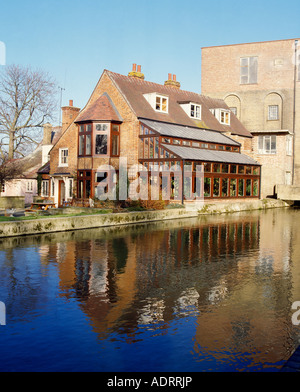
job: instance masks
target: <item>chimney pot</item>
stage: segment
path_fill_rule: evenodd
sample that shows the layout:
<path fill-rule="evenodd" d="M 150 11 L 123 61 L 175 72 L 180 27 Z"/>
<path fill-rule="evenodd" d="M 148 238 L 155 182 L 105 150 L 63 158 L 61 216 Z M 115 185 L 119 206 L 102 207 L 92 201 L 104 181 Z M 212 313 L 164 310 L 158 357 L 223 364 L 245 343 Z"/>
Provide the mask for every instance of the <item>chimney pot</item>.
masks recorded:
<path fill-rule="evenodd" d="M 180 83 L 176 81 L 176 75 L 174 74 L 170 74 L 169 72 L 168 76 L 168 80 L 166 81 L 165 81 L 164 85 L 167 86 L 168 86 L 180 89 Z"/>
<path fill-rule="evenodd" d="M 73 100 L 69 100 L 69 106 L 72 107 L 73 105 Z"/>
<path fill-rule="evenodd" d="M 133 64 L 133 66 L 132 71 L 128 73 L 128 76 L 140 79 L 144 79 L 144 74 L 142 74 L 141 69 L 141 65 Z"/>

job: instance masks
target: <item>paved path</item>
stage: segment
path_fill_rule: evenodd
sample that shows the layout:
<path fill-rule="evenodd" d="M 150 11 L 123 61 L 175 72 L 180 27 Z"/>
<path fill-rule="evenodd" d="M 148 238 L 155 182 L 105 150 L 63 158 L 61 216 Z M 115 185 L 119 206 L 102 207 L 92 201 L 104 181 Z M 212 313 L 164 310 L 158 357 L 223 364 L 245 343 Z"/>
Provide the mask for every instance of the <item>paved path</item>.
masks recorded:
<path fill-rule="evenodd" d="M 281 372 L 300 372 L 300 346 L 299 346 L 294 353 L 281 369 Z"/>

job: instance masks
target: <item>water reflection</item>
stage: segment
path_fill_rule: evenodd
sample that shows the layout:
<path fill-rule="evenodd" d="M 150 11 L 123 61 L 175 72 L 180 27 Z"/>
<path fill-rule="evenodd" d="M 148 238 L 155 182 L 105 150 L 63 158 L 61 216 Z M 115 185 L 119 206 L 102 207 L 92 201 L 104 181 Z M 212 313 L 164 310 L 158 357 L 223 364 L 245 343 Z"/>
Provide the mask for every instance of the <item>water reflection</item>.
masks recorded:
<path fill-rule="evenodd" d="M 23 238 L 11 238 L 0 241 L 0 264 L 1 298 L 6 304 L 12 322 L 32 322 L 34 317 L 40 317 L 47 307 L 51 307 L 52 293 L 67 301 L 75 300 L 100 341 L 105 342 L 118 340 L 137 344 L 142 340 L 155 341 L 154 336 L 166 336 L 174 342 L 171 349 L 178 358 L 185 358 L 182 367 L 186 370 L 228 370 L 277 369 L 298 344 L 300 329 L 291 324 L 291 304 L 300 299 L 299 229 L 297 225 L 300 211 L 281 210 L 224 215 L 124 227 L 100 229 Z M 174 329 L 174 324 L 180 320 L 193 323 L 191 331 L 184 335 L 183 323 Z M 163 345 L 165 357 L 171 353 Z M 173 363 L 169 362 L 169 370 L 174 370 Z M 141 358 L 147 360 L 147 351 Z"/>

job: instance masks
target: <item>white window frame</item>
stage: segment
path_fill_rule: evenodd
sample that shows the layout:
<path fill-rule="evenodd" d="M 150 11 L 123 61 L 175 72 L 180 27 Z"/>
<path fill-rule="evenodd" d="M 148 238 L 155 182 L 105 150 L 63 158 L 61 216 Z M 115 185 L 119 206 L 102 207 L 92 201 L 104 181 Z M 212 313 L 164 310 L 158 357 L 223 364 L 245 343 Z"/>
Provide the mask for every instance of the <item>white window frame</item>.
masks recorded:
<path fill-rule="evenodd" d="M 33 182 L 32 180 L 28 180 L 26 183 L 26 192 L 28 193 L 32 193 L 33 191 Z"/>
<path fill-rule="evenodd" d="M 216 108 L 214 109 L 210 109 L 211 112 L 221 124 L 230 126 L 230 122 L 231 120 L 230 116 L 231 112 L 232 111 L 220 108 Z M 224 115 L 224 119 L 226 118 L 225 114 L 227 114 L 228 121 L 226 121 L 222 119 L 222 115 Z"/>
<path fill-rule="evenodd" d="M 278 121 L 279 119 L 279 105 L 269 105 L 268 108 L 268 121 Z"/>
<path fill-rule="evenodd" d="M 293 152 L 293 139 L 292 135 L 287 135 L 286 138 L 286 153 L 288 156 L 292 156 Z"/>
<path fill-rule="evenodd" d="M 59 167 L 67 167 L 68 165 L 68 160 L 69 156 L 68 152 L 68 148 L 60 148 L 59 151 Z M 67 154 L 63 156 L 63 154 L 66 150 Z M 62 161 L 64 160 L 65 162 Z"/>
<path fill-rule="evenodd" d="M 163 113 L 168 113 L 168 97 L 163 95 L 156 94 L 155 99 L 155 111 Z M 165 110 L 163 110 L 163 100 L 165 100 Z M 159 103 L 156 101 L 159 100 Z M 159 105 L 159 108 L 156 106 Z"/>
<path fill-rule="evenodd" d="M 41 196 L 44 197 L 48 197 L 49 195 L 49 180 L 42 180 L 41 187 Z"/>
<path fill-rule="evenodd" d="M 226 125 L 230 125 L 230 111 L 224 110 L 220 110 L 220 115 L 219 119 L 220 123 Z M 224 119 L 222 119 L 222 116 L 224 116 Z M 227 121 L 226 119 L 227 116 Z"/>
<path fill-rule="evenodd" d="M 201 105 L 194 103 L 190 103 L 190 116 L 191 118 L 201 120 L 201 117 L 202 113 L 201 115 L 202 110 L 201 109 Z M 193 111 L 192 106 L 194 106 L 194 110 Z M 194 115 L 192 114 L 194 111 Z"/>
<path fill-rule="evenodd" d="M 242 85 L 253 84 L 257 84 L 258 72 L 257 68 L 256 70 L 255 79 L 251 80 L 251 70 L 250 72 L 251 64 L 251 59 L 255 59 L 257 65 L 258 63 L 258 57 L 256 56 L 249 56 L 247 57 L 241 57 L 240 60 L 240 84 Z M 246 72 L 242 72 L 245 70 L 246 70 Z"/>
<path fill-rule="evenodd" d="M 50 193 L 51 197 L 54 197 L 55 195 L 55 181 L 52 177 L 51 182 L 51 186 Z"/>
<path fill-rule="evenodd" d="M 270 155 L 274 155 L 278 152 L 276 150 L 277 146 L 277 140 L 276 135 L 260 135 L 258 138 L 258 152 L 259 154 Z M 275 149 L 273 148 L 272 150 L 272 142 L 273 144 L 275 140 Z M 266 145 L 269 143 L 270 149 L 266 148 Z"/>

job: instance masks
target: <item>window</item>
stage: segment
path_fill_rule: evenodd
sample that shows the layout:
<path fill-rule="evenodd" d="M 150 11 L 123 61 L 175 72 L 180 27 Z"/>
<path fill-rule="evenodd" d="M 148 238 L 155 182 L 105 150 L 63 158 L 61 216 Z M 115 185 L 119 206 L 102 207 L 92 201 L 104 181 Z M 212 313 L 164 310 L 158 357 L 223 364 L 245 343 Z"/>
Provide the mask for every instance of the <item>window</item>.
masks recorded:
<path fill-rule="evenodd" d="M 198 119 L 201 119 L 201 107 L 200 105 L 192 104 L 190 106 L 190 117 Z"/>
<path fill-rule="evenodd" d="M 52 178 L 51 185 L 51 196 L 54 197 L 55 195 L 55 182 Z"/>
<path fill-rule="evenodd" d="M 291 135 L 287 135 L 286 140 L 286 154 L 290 156 L 292 155 L 293 146 L 292 145 L 292 137 Z"/>
<path fill-rule="evenodd" d="M 268 120 L 279 120 L 279 106 L 277 105 L 270 105 L 268 108 Z"/>
<path fill-rule="evenodd" d="M 79 173 L 78 171 L 78 176 L 77 193 L 77 197 L 80 198 L 89 198 L 91 195 L 91 180 L 92 180 L 90 171 L 80 171 Z"/>
<path fill-rule="evenodd" d="M 44 197 L 48 197 L 49 193 L 49 181 L 47 180 L 43 180 L 41 186 L 41 196 Z"/>
<path fill-rule="evenodd" d="M 276 135 L 267 135 L 265 136 L 259 136 L 258 141 L 258 153 L 263 154 L 276 154 Z"/>
<path fill-rule="evenodd" d="M 240 59 L 240 83 L 243 84 L 250 84 L 257 83 L 258 58 L 256 57 L 245 57 Z"/>
<path fill-rule="evenodd" d="M 221 108 L 216 108 L 214 109 L 210 109 L 211 112 L 217 119 L 221 124 L 230 125 L 230 110 L 226 110 Z"/>
<path fill-rule="evenodd" d="M 78 155 L 81 156 L 90 156 L 92 153 L 92 124 L 84 124 L 79 126 L 79 146 Z"/>
<path fill-rule="evenodd" d="M 65 149 L 59 149 L 59 166 L 68 166 L 68 148 L 63 148 Z"/>
<path fill-rule="evenodd" d="M 206 197 L 210 197 L 211 195 L 211 178 L 206 178 L 208 177 L 204 178 L 204 196 Z"/>
<path fill-rule="evenodd" d="M 236 197 L 236 193 L 237 189 L 236 184 L 237 180 L 235 179 L 230 179 L 230 197 Z"/>
<path fill-rule="evenodd" d="M 236 116 L 237 116 L 237 107 L 230 107 L 230 111 Z"/>
<path fill-rule="evenodd" d="M 120 142 L 119 125 L 115 124 L 112 124 L 111 135 L 111 155 L 114 156 L 119 156 L 119 152 L 120 148 L 119 146 Z"/>
<path fill-rule="evenodd" d="M 220 179 L 218 178 L 214 178 L 213 181 L 213 197 L 219 197 L 220 195 Z"/>
<path fill-rule="evenodd" d="M 156 94 L 156 99 L 155 110 L 158 111 L 167 113 L 168 111 L 168 98 L 163 96 L 157 95 Z"/>
<path fill-rule="evenodd" d="M 222 111 L 221 109 L 220 114 L 220 123 L 223 124 L 230 125 L 230 113 L 227 111 Z"/>
<path fill-rule="evenodd" d="M 110 123 L 99 123 L 95 125 L 96 134 L 95 135 L 95 154 L 98 155 L 107 155 L 108 153 L 108 132 L 110 127 Z"/>
<path fill-rule="evenodd" d="M 223 178 L 222 181 L 222 197 L 227 197 L 228 195 L 228 180 L 227 178 Z"/>
<path fill-rule="evenodd" d="M 33 192 L 33 181 L 27 181 L 26 186 L 26 191 L 29 192 Z"/>

